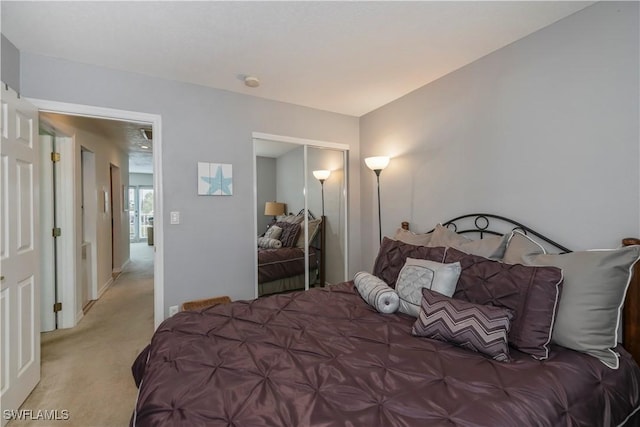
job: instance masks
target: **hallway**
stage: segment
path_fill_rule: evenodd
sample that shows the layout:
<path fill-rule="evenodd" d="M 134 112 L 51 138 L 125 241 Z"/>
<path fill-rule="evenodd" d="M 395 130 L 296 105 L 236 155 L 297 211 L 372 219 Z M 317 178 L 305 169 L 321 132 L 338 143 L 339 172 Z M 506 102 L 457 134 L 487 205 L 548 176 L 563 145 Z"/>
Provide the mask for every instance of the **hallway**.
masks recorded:
<path fill-rule="evenodd" d="M 34 410 L 34 415 L 38 410 L 59 411 L 67 410 L 70 418 L 66 421 L 12 421 L 7 426 L 43 426 L 47 425 L 82 426 L 127 426 L 132 413 L 137 393 L 130 368 L 136 356 L 148 344 L 153 332 L 153 247 L 143 243 L 131 244 L 131 261 L 110 287 L 85 315 L 75 328 L 42 333 L 42 364 L 41 381 L 20 409 Z"/>

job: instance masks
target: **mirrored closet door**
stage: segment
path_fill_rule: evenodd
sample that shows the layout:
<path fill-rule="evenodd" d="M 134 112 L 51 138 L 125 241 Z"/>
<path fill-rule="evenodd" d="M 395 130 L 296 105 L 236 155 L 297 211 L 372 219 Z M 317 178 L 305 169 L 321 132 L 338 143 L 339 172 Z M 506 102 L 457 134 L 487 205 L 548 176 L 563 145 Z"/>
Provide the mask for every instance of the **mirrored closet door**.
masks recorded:
<path fill-rule="evenodd" d="M 297 141 L 291 142 L 292 138 L 269 136 L 261 138 L 254 138 L 256 206 L 256 238 L 257 242 L 256 271 L 256 296 L 262 296 L 335 284 L 346 280 L 347 274 L 347 159 L 347 148 L 329 143 Z"/>

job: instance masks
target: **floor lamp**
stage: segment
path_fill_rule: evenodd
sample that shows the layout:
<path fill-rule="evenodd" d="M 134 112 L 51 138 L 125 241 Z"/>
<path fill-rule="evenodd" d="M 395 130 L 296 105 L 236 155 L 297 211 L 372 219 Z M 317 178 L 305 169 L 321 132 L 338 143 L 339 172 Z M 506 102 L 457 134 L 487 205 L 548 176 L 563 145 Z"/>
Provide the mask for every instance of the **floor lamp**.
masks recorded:
<path fill-rule="evenodd" d="M 326 242 L 326 222 L 324 206 L 324 184 L 325 180 L 329 178 L 331 171 L 327 170 L 316 170 L 312 172 L 314 176 L 321 184 L 321 190 L 322 208 L 320 230 L 320 269 L 319 278 L 321 287 L 325 287 L 325 278 Z"/>
<path fill-rule="evenodd" d="M 323 187 L 325 180 L 329 178 L 331 171 L 327 170 L 316 170 L 312 173 L 316 179 L 318 179 L 321 184 L 321 188 L 322 208 L 322 215 L 324 218 L 324 187 Z"/>
<path fill-rule="evenodd" d="M 390 158 L 386 156 L 377 156 L 375 157 L 371 157 L 365 158 L 365 162 L 368 168 L 374 171 L 376 175 L 377 181 L 378 205 L 379 234 L 379 241 L 382 242 L 381 221 L 381 212 L 380 189 L 380 175 L 381 171 L 387 167 L 390 161 Z"/>

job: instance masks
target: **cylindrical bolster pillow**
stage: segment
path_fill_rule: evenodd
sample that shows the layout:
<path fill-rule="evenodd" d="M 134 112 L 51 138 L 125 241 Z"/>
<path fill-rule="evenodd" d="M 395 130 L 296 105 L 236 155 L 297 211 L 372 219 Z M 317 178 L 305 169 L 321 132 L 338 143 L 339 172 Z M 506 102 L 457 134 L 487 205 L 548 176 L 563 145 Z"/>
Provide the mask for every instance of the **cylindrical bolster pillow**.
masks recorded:
<path fill-rule="evenodd" d="M 258 240 L 258 245 L 260 248 L 271 249 L 278 249 L 282 247 L 282 243 L 280 240 L 264 237 L 259 237 Z"/>
<path fill-rule="evenodd" d="M 399 306 L 399 295 L 382 280 L 375 276 L 366 272 L 357 272 L 354 278 L 354 282 L 357 289 L 360 294 L 365 301 L 381 313 L 387 314 L 396 312 Z"/>

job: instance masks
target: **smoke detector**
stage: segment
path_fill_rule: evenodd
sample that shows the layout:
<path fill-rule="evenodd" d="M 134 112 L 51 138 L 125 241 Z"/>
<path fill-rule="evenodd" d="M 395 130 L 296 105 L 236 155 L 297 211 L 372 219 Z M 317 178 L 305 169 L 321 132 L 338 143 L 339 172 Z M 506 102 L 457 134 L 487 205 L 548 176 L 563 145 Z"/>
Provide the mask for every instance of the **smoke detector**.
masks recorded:
<path fill-rule="evenodd" d="M 258 78 L 253 76 L 245 76 L 244 78 L 244 82 L 247 87 L 255 88 L 259 86 L 260 84 L 260 82 Z"/>

